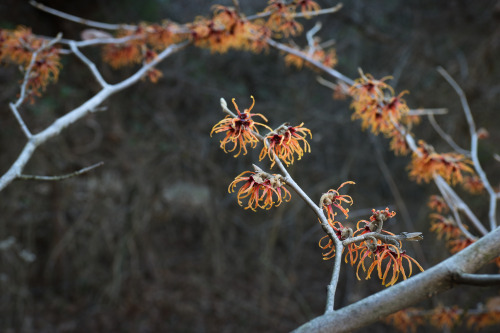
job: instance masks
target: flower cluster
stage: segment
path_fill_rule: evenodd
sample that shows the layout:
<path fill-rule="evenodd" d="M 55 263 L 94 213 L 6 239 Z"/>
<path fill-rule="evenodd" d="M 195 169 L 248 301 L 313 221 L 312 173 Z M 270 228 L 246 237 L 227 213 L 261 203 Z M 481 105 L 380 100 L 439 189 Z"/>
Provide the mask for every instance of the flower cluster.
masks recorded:
<path fill-rule="evenodd" d="M 351 106 L 354 110 L 352 118 L 361 120 L 361 124 L 363 129 L 369 128 L 375 135 L 381 133 L 385 136 L 391 139 L 390 146 L 393 151 L 398 155 L 406 155 L 409 149 L 403 133 L 405 132 L 404 128 L 409 128 L 420 121 L 419 117 L 409 115 L 409 109 L 405 101 L 402 97 L 409 92 L 403 91 L 396 96 L 392 87 L 386 83 L 390 77 L 385 77 L 379 80 L 375 79 L 370 75 L 361 72 L 361 78 L 357 79 L 350 89 L 349 92 L 353 100 Z"/>
<path fill-rule="evenodd" d="M 331 68 L 335 67 L 338 62 L 335 49 L 324 50 L 321 46 L 317 40 L 313 48 L 308 47 L 300 52 L 307 58 L 318 62 L 322 64 L 327 67 Z M 304 65 L 312 69 L 316 69 L 316 66 L 312 65 L 310 61 L 306 61 L 301 57 L 295 54 L 290 53 L 285 56 L 285 63 L 290 66 L 294 66 L 300 70 Z"/>
<path fill-rule="evenodd" d="M 262 114 L 256 113 L 250 113 L 255 104 L 255 100 L 253 96 L 251 96 L 253 102 L 249 109 L 245 109 L 242 113 L 239 109 L 233 97 L 232 101 L 237 112 L 237 117 L 227 116 L 213 127 L 210 135 L 214 133 L 226 132 L 226 137 L 221 142 L 221 148 L 226 152 L 232 152 L 239 146 L 238 152 L 235 157 L 239 156 L 242 150 L 244 155 L 247 153 L 246 145 L 250 144 L 251 148 L 255 148 L 259 140 L 257 136 L 259 132 L 256 125 L 259 125 L 271 130 L 267 125 L 256 122 L 251 118 L 256 116 L 261 118 L 267 122 L 267 119 Z M 233 142 L 233 146 L 230 150 L 226 151 L 226 145 Z"/>
<path fill-rule="evenodd" d="M 474 240 L 466 237 L 455 221 L 451 216 L 445 216 L 441 214 L 450 210 L 442 197 L 435 195 L 434 194 L 429 202 L 429 206 L 439 213 L 430 213 L 431 223 L 430 231 L 436 232 L 438 240 L 445 237 L 450 253 L 456 253 L 462 250 L 474 242 Z M 462 227 L 467 229 L 466 224 Z"/>
<path fill-rule="evenodd" d="M 441 305 L 431 311 L 427 311 L 419 308 L 407 308 L 390 315 L 385 318 L 385 322 L 393 326 L 401 332 L 416 332 L 418 327 L 429 324 L 440 330 L 451 331 L 449 330 L 460 331 L 459 327 L 464 324 L 468 328 L 477 331 L 500 323 L 500 308 L 498 305 L 500 301 L 500 297 L 492 297 L 485 305 L 481 304 L 478 308 L 466 310 L 461 309 L 456 306 L 448 307 Z"/>
<path fill-rule="evenodd" d="M 310 146 L 306 139 L 308 134 L 311 138 L 312 136 L 311 132 L 309 129 L 302 127 L 303 123 L 297 126 L 290 126 L 287 122 L 276 129 L 267 134 L 264 139 L 265 145 L 261 151 L 259 158 L 261 160 L 268 156 L 272 163 L 272 167 L 275 162 L 275 155 L 288 165 L 293 164 L 294 160 L 294 154 L 296 154 L 299 161 L 305 152 L 310 152 Z M 300 144 L 302 141 L 303 147 Z"/>
<path fill-rule="evenodd" d="M 364 220 L 358 221 L 355 231 L 348 227 L 343 226 L 340 222 L 334 220 L 336 214 L 333 210 L 334 207 L 342 212 L 347 219 L 349 210 L 341 206 L 343 203 L 352 204 L 352 197 L 339 194 L 338 190 L 346 184 L 351 184 L 354 182 L 345 182 L 336 190 L 331 190 L 321 196 L 320 205 L 327 212 L 329 225 L 334 231 L 337 238 L 344 243 L 347 252 L 345 256 L 345 263 L 350 262 L 351 266 L 357 263 L 356 272 L 356 276 L 360 280 L 359 272 L 361 267 L 366 274 L 366 279 L 369 279 L 375 270 L 383 285 L 390 286 L 396 283 L 401 275 L 405 280 L 413 274 L 413 263 L 422 271 L 424 270 L 417 261 L 400 248 L 402 247 L 401 241 L 389 238 L 391 242 L 384 242 L 374 234 L 380 235 L 385 234 L 390 236 L 394 236 L 394 234 L 383 229 L 383 223 L 389 219 L 395 216 L 395 212 L 388 209 L 380 210 L 373 209 L 369 220 Z M 323 259 L 328 260 L 336 256 L 335 245 L 332 239 L 327 236 L 323 236 L 319 242 L 319 247 L 326 251 L 323 254 Z M 356 245 L 354 241 L 349 241 L 351 237 L 364 236 L 361 244 Z M 366 259 L 371 259 L 371 263 L 365 263 Z M 407 265 L 409 270 L 408 274 L 404 266 Z"/>
<path fill-rule="evenodd" d="M 428 183 L 436 175 L 440 175 L 450 184 L 462 183 L 464 179 L 462 173 L 473 173 L 473 169 L 469 166 L 473 163 L 461 154 L 455 153 L 446 153 L 440 154 L 436 153 L 433 147 L 420 140 L 418 149 L 412 155 L 412 159 L 409 167 L 409 175 L 419 183 L 423 181 Z"/>
<path fill-rule="evenodd" d="M 46 47 L 47 41 L 32 34 L 30 28 L 19 27 L 14 30 L 8 30 L 0 29 L 0 62 L 8 62 L 20 65 L 22 71 L 26 71 L 32 60 L 33 54 L 38 51 L 36 58 L 32 64 L 31 71 L 26 84 L 27 96 L 33 100 L 33 96 L 40 96 L 42 91 L 46 88 L 49 82 L 57 80 L 61 66 L 59 50 L 57 46 Z"/>
<path fill-rule="evenodd" d="M 278 174 L 271 175 L 257 168 L 256 167 L 256 172 L 250 171 L 246 171 L 237 176 L 233 182 L 229 186 L 228 190 L 231 194 L 238 183 L 244 182 L 243 186 L 238 190 L 237 199 L 240 206 L 243 206 L 242 199 L 248 198 L 248 202 L 245 209 L 251 208 L 255 212 L 257 208 L 268 209 L 274 206 L 279 206 L 284 201 L 290 201 L 291 196 L 288 190 L 284 187 L 285 183 L 284 178 Z"/>

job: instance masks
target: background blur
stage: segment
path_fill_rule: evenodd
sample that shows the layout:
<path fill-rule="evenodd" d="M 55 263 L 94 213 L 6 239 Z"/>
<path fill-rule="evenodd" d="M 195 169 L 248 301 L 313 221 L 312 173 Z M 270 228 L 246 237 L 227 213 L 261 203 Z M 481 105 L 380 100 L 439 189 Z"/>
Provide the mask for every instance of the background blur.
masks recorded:
<path fill-rule="evenodd" d="M 350 120 L 349 101 L 333 101 L 331 91 L 317 83 L 315 71 L 287 68 L 278 51 L 256 54 L 233 51 L 220 55 L 191 47 L 162 62 L 163 78 L 156 84 L 143 82 L 115 95 L 104 103 L 108 110 L 90 115 L 39 149 L 24 171 L 29 174 L 52 175 L 67 173 L 104 160 L 104 166 L 85 175 L 60 182 L 16 181 L 0 194 L 0 332 L 285 332 L 322 313 L 333 262 L 324 262 L 317 241 L 324 235 L 312 212 L 292 193 L 292 201 L 272 210 L 255 213 L 241 208 L 226 189 L 234 177 L 258 161 L 258 150 L 237 159 L 219 149 L 220 136 L 208 137 L 212 126 L 223 117 L 218 99 L 235 97 L 241 109 L 250 106 L 250 94 L 256 97 L 255 111 L 265 114 L 273 127 L 287 121 L 304 125 L 313 131 L 312 152 L 290 167 L 290 172 L 315 201 L 324 192 L 350 179 L 357 183 L 343 190 L 355 199 L 349 224 L 368 217 L 371 209 L 389 207 L 399 213 L 388 227 L 394 232 L 423 231 L 426 240 L 408 250 L 426 269 L 449 255 L 444 244 L 429 233 L 427 198 L 436 188 L 410 182 L 405 171 L 409 158 L 393 157 L 384 138 L 374 138 Z M 338 71 L 356 79 L 358 66 L 377 77 L 392 75 L 395 91 L 410 90 L 405 97 L 410 107 L 447 107 L 450 113 L 437 119 L 461 146 L 467 147 L 468 131 L 457 95 L 434 68 L 441 65 L 460 83 L 467 95 L 478 126 L 489 130 L 491 138 L 481 143 L 479 152 L 494 185 L 498 184 L 500 172 L 491 154 L 499 152 L 500 130 L 500 1 L 407 1 L 346 1 L 340 13 L 317 18 L 324 24 L 319 34 L 324 41 L 334 39 L 339 60 Z M 110 23 L 171 20 L 182 23 L 192 21 L 197 15 L 209 15 L 213 4 L 231 5 L 231 1 L 172 0 L 74 1 L 46 1 L 42 3 L 81 17 Z M 98 88 L 86 67 L 74 58 L 66 58 L 60 79 L 34 105 L 22 109 L 29 128 L 37 132 L 96 93 Z M 0 69 L 0 174 L 7 170 L 26 141 L 7 105 L 18 94 L 19 69 L 5 66 Z M 68 38 L 78 38 L 83 26 L 40 12 L 23 0 L 0 1 L 0 27 L 31 26 L 36 34 L 54 36 L 60 31 Z M 358 282 L 351 268 L 343 265 L 337 297 L 338 306 L 345 306 L 383 288 L 378 279 Z M 474 307 L 499 289 L 462 287 L 453 290 L 418 306 L 453 305 Z M 98 49 L 85 52 L 97 62 L 106 78 L 114 83 L 133 72 L 133 68 L 115 71 L 100 62 Z M 425 121 L 414 131 L 442 152 L 450 150 Z M 250 15 L 264 8 L 267 1 L 240 0 L 242 11 Z M 484 197 L 473 197 L 472 201 L 481 217 L 486 216 Z M 379 323 L 369 331 L 393 329 Z M 324 9 L 338 2 L 318 1 Z M 306 30 L 314 25 L 314 20 L 303 22 Z M 304 37 L 295 41 L 304 46 Z"/>

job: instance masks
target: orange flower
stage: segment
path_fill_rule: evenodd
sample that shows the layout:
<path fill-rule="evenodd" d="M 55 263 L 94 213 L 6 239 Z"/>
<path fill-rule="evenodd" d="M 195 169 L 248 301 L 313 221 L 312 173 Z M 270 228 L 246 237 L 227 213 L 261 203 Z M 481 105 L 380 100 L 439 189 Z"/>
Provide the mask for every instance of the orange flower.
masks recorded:
<path fill-rule="evenodd" d="M 352 181 L 347 181 L 338 186 L 337 190 L 331 189 L 327 192 L 322 195 L 320 199 L 320 205 L 327 213 L 329 219 L 334 220 L 336 213 L 332 211 L 334 206 L 343 212 L 347 220 L 349 209 L 341 206 L 344 203 L 351 205 L 353 204 L 353 200 L 351 196 L 347 195 L 340 195 L 339 190 L 347 184 L 356 184 Z"/>
<path fill-rule="evenodd" d="M 311 12 L 319 11 L 321 8 L 315 1 L 309 0 L 296 0 L 292 3 L 301 7 L 301 12 L 303 13 L 305 18 L 310 18 L 310 15 L 307 15 Z"/>
<path fill-rule="evenodd" d="M 283 178 L 280 174 L 271 175 L 262 171 L 255 172 L 251 171 L 245 171 L 236 177 L 234 181 L 229 185 L 228 192 L 233 192 L 236 185 L 241 182 L 246 182 L 238 191 L 237 197 L 239 205 L 243 207 L 242 199 L 248 198 L 248 204 L 245 209 L 251 208 L 255 212 L 257 208 L 270 209 L 273 205 L 277 207 L 281 204 L 283 200 L 288 201 L 291 199 L 290 192 L 284 187 L 285 183 Z M 273 198 L 274 194 L 277 197 L 276 202 Z M 246 174 L 251 174 L 247 176 L 243 176 Z"/>
<path fill-rule="evenodd" d="M 252 116 L 259 116 L 267 122 L 267 120 L 263 115 L 256 113 L 250 113 L 255 103 L 255 98 L 251 96 L 253 102 L 249 109 L 246 109 L 241 113 L 233 97 L 232 101 L 238 114 L 236 117 L 227 116 L 213 127 L 210 136 L 214 133 L 226 132 L 226 137 L 221 142 L 221 148 L 226 152 L 232 152 L 239 146 L 238 152 L 235 157 L 239 156 L 243 148 L 244 155 L 247 153 L 246 144 L 250 144 L 251 148 L 255 148 L 259 140 L 256 135 L 259 133 L 255 125 L 261 125 L 271 130 L 267 125 L 252 121 Z M 234 143 L 232 149 L 226 151 L 226 145 L 229 143 Z"/>
<path fill-rule="evenodd" d="M 438 212 L 439 213 L 448 212 L 449 208 L 442 196 L 436 195 L 432 195 L 429 200 L 428 205 L 428 207 Z"/>
<path fill-rule="evenodd" d="M 310 152 L 310 144 L 306 141 L 307 133 L 312 138 L 311 132 L 309 129 L 302 127 L 303 123 L 295 127 L 291 126 L 287 123 L 285 123 L 275 130 L 267 134 L 264 141 L 265 145 L 261 151 L 259 158 L 261 160 L 268 156 L 272 163 L 271 168 L 274 164 L 274 154 L 283 161 L 286 165 L 293 164 L 294 160 L 294 154 L 297 154 L 299 161 L 305 152 Z M 299 145 L 301 140 L 303 143 L 303 148 Z"/>
<path fill-rule="evenodd" d="M 142 41 L 134 39 L 121 44 L 106 44 L 103 49 L 103 60 L 111 65 L 114 69 L 121 67 L 130 65 L 138 63 L 142 60 L 142 52 L 141 47 Z M 131 36 L 136 33 L 136 32 L 126 31 L 122 31 L 118 33 L 118 37 L 122 37 Z M 141 29 L 137 32 L 139 34 Z"/>
<path fill-rule="evenodd" d="M 19 27 L 14 30 L 4 30 L 0 29 L 0 60 L 11 62 L 20 65 L 25 72 L 28 66 L 31 62 L 34 53 L 46 44 L 44 40 L 33 35 L 29 28 Z M 40 91 L 45 89 L 49 82 L 57 80 L 61 66 L 59 51 L 58 47 L 52 46 L 52 47 L 41 50 L 34 61 L 27 82 L 27 97 L 32 100 L 34 96 L 41 96 Z"/>
<path fill-rule="evenodd" d="M 357 266 L 356 274 L 359 281 L 359 267 L 363 268 L 363 271 L 367 272 L 366 279 L 370 279 L 372 271 L 377 268 L 378 277 L 382 280 L 382 284 L 387 287 L 396 283 L 401 273 L 405 280 L 412 275 L 412 263 L 416 264 L 419 269 L 423 272 L 423 269 L 417 261 L 393 244 L 383 244 L 378 240 L 365 241 L 360 247 L 360 260 Z M 407 277 L 403 264 L 403 259 L 406 259 L 410 270 Z M 367 258 L 372 258 L 373 260 L 368 269 L 365 268 L 364 260 Z M 387 279 L 392 268 L 392 275 L 388 281 Z M 382 272 L 382 267 L 385 263 L 385 268 Z"/>
<path fill-rule="evenodd" d="M 390 145 L 390 149 L 394 151 L 395 155 L 399 155 L 403 156 L 407 155 L 410 150 L 410 149 L 405 137 L 396 129 L 394 129 L 386 136 L 391 137 Z"/>
<path fill-rule="evenodd" d="M 454 254 L 464 249 L 473 243 L 474 243 L 474 241 L 467 238 L 459 238 L 457 239 L 451 240 L 448 242 L 449 250 L 451 254 Z"/>
<path fill-rule="evenodd" d="M 482 181 L 478 176 L 475 175 L 469 176 L 464 177 L 462 187 L 470 193 L 473 194 L 481 194 L 485 192 L 485 190 L 484 185 Z"/>
<path fill-rule="evenodd" d="M 392 325 L 397 329 L 402 332 L 406 332 L 409 330 L 414 333 L 419 325 L 424 325 L 424 321 L 420 310 L 415 308 L 409 308 L 407 309 L 401 310 L 386 317 L 385 322 Z"/>
<path fill-rule="evenodd" d="M 353 229 L 345 227 L 339 222 L 328 219 L 328 222 L 335 232 L 337 238 L 342 241 L 349 238 L 353 235 Z M 323 260 L 327 260 L 332 259 L 335 255 L 335 245 L 332 239 L 330 239 L 328 234 L 320 239 L 319 243 L 319 247 L 323 249 L 323 250 L 330 249 L 328 252 L 323 252 Z M 347 251 L 345 258 L 345 262 L 347 263 L 349 258 L 352 266 L 356 262 L 358 257 L 357 246 L 353 243 L 347 245 L 348 253 Z M 325 240 L 329 240 L 327 241 L 325 245 Z"/>
<path fill-rule="evenodd" d="M 416 152 L 413 153 L 411 162 L 408 167 L 410 171 L 409 175 L 419 183 L 423 181 L 428 182 L 433 178 L 435 174 L 442 176 L 447 182 L 452 184 L 461 183 L 463 180 L 462 172 L 472 173 L 473 171 L 470 166 L 471 162 L 462 155 L 457 153 L 448 153 L 440 154 L 436 153 L 433 147 L 420 140 L 419 143 L 419 147 Z"/>
<path fill-rule="evenodd" d="M 458 238 L 462 233 L 456 224 L 454 220 L 450 217 L 445 217 L 439 214 L 430 214 L 431 219 L 432 219 L 430 231 L 436 232 L 438 236 L 438 239 L 440 239 L 444 236 L 447 240 L 451 238 L 452 239 Z"/>
<path fill-rule="evenodd" d="M 433 314 L 430 317 L 430 321 L 432 325 L 440 329 L 445 329 L 449 330 L 457 323 L 460 316 L 460 312 L 461 312 L 459 308 L 455 306 L 451 308 L 440 306 L 433 310 Z"/>

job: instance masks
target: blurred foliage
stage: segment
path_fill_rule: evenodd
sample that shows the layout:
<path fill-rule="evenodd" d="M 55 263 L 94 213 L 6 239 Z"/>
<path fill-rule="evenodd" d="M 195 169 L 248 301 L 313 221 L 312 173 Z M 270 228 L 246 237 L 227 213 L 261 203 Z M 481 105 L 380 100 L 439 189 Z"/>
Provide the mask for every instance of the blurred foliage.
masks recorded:
<path fill-rule="evenodd" d="M 396 158 L 388 151 L 386 140 L 361 131 L 359 123 L 350 121 L 349 102 L 332 100 L 331 91 L 315 82 L 316 72 L 286 68 L 280 54 L 273 50 L 261 55 L 238 52 L 217 55 L 191 47 L 160 64 L 164 77 L 156 84 L 144 82 L 114 96 L 104 103 L 108 111 L 92 114 L 39 149 L 26 168 L 27 173 L 48 175 L 63 174 L 104 160 L 105 165 L 90 174 L 56 183 L 16 181 L 0 194 L 0 241 L 13 244 L 0 249 L 0 331 L 13 332 L 272 332 L 290 330 L 323 311 L 332 262 L 323 262 L 317 242 L 323 233 L 311 211 L 295 195 L 291 202 L 271 211 L 255 213 L 241 209 L 226 189 L 231 180 L 257 160 L 257 151 L 236 160 L 218 148 L 219 137 L 209 138 L 210 129 L 222 116 L 218 99 L 236 97 L 240 106 L 251 105 L 250 94 L 256 97 L 255 111 L 267 115 L 272 127 L 286 121 L 298 124 L 303 121 L 313 132 L 312 152 L 290 168 L 290 172 L 313 199 L 348 179 L 358 183 L 348 189 L 355 202 L 352 211 L 353 220 L 367 217 L 372 207 L 400 210 L 379 166 L 386 164 L 410 213 L 411 221 L 404 221 L 399 214 L 390 231 L 423 231 L 427 239 L 415 248 L 408 248 L 426 268 L 448 256 L 443 245 L 435 245 L 435 237 L 428 232 L 426 197 L 436 189 L 410 182 L 405 170 L 409 158 Z M 494 185 L 498 183 L 498 165 L 489 157 L 498 150 L 500 118 L 495 115 L 499 107 L 500 6 L 498 1 L 347 1 L 340 13 L 318 18 L 324 25 L 319 34 L 325 41 L 334 38 L 339 60 L 338 71 L 355 78 L 359 67 L 377 77 L 392 75 L 397 90 L 411 90 L 406 99 L 411 107 L 447 107 L 450 113 L 437 120 L 462 146 L 467 146 L 467 129 L 457 96 L 434 69 L 440 64 L 458 80 L 469 98 L 478 126 L 488 128 L 491 137 L 479 147 Z M 54 0 L 44 4 L 82 17 L 107 22 L 155 21 L 167 18 L 183 23 L 208 14 L 213 3 L 231 5 L 232 1 L 94 1 L 77 2 Z M 23 111 L 29 125 L 35 132 L 92 96 L 99 89 L 85 67 L 75 59 L 65 62 L 58 84 L 50 87 L 39 102 Z M 0 169 L 5 172 L 19 152 L 25 140 L 7 106 L 16 97 L 20 77 L 14 68 L 2 68 L 0 75 Z M 0 26 L 9 28 L 20 24 L 32 27 L 35 33 L 52 36 L 61 31 L 67 38 L 77 38 L 84 27 L 38 11 L 24 1 L 4 0 L 0 5 Z M 343 268 L 336 303 L 342 307 L 382 288 L 376 281 L 356 281 L 350 267 Z M 498 293 L 491 289 L 469 289 L 463 286 L 463 292 L 450 292 L 423 305 L 434 306 L 438 301 L 468 307 L 484 300 L 484 293 Z M 449 150 L 425 122 L 415 131 L 443 150 Z M 239 1 L 244 12 L 250 14 L 262 9 L 266 1 Z M 133 70 L 115 71 L 99 62 L 105 76 L 115 82 Z M 23 249 L 37 257 L 32 262 L 21 255 Z M 99 52 L 88 52 L 97 61 Z M 382 324 L 373 329 L 387 330 Z M 332 4 L 319 1 L 324 8 Z M 306 29 L 315 23 L 305 22 Z"/>

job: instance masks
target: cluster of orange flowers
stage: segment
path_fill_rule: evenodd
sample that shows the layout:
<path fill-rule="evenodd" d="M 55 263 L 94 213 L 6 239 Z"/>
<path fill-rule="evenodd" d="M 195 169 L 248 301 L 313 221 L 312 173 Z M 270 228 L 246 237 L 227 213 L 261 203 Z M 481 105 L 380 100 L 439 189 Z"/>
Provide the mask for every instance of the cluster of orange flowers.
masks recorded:
<path fill-rule="evenodd" d="M 45 48 L 38 53 L 32 65 L 30 74 L 28 78 L 26 87 L 27 93 L 27 97 L 33 100 L 33 96 L 40 96 L 42 91 L 46 88 L 49 82 L 57 80 L 61 66 L 60 59 L 59 50 L 56 46 L 46 47 L 44 46 L 49 42 L 32 34 L 31 29 L 23 27 L 19 27 L 13 30 L 0 29 L 0 62 L 9 62 L 19 65 L 23 71 L 27 70 L 30 63 L 31 63 L 34 52 L 43 47 Z"/>
<path fill-rule="evenodd" d="M 463 172 L 469 173 L 473 173 L 473 169 L 469 166 L 473 163 L 463 155 L 456 153 L 446 153 L 440 154 L 436 153 L 433 147 L 420 140 L 418 149 L 413 153 L 411 162 L 409 166 L 409 175 L 419 183 L 423 181 L 428 183 L 436 175 L 440 175 L 449 183 L 454 184 L 463 182 Z"/>
<path fill-rule="evenodd" d="M 397 154 L 407 155 L 409 148 L 402 133 L 404 128 L 409 128 L 420 121 L 419 117 L 409 116 L 409 109 L 405 101 L 402 97 L 408 91 L 403 91 L 399 95 L 395 95 L 393 88 L 385 82 L 391 77 L 386 77 L 379 80 L 374 79 L 370 74 L 366 74 L 361 73 L 361 77 L 355 81 L 349 90 L 352 100 L 351 106 L 354 110 L 352 118 L 361 120 L 361 124 L 363 129 L 369 128 L 375 135 L 381 133 L 391 139 L 390 147 Z"/>
<path fill-rule="evenodd" d="M 397 312 L 386 317 L 385 322 L 393 326 L 401 332 L 416 332 L 418 327 L 429 324 L 439 329 L 449 331 L 453 329 L 458 331 L 458 329 L 462 323 L 466 323 L 466 325 L 469 329 L 473 328 L 478 331 L 489 326 L 498 325 L 500 322 L 500 308 L 498 304 L 500 301 L 500 297 L 494 297 L 487 302 L 486 306 L 471 310 L 465 311 L 456 306 L 450 307 L 445 307 L 441 305 L 430 311 L 426 311 L 418 308 L 408 308 Z"/>
<path fill-rule="evenodd" d="M 259 117 L 267 122 L 266 118 L 260 113 L 250 113 L 256 103 L 252 95 L 253 102 L 250 107 L 241 112 L 234 98 L 232 101 L 238 115 L 228 115 L 213 127 L 211 133 L 225 133 L 225 137 L 221 141 L 220 146 L 226 153 L 238 150 L 236 156 L 247 153 L 247 145 L 255 149 L 259 141 L 264 144 L 260 154 L 260 161 L 267 156 L 274 166 L 277 157 L 288 165 L 293 163 L 296 157 L 300 159 L 305 152 L 310 152 L 310 146 L 306 139 L 307 135 L 311 136 L 311 131 L 300 124 L 299 126 L 290 126 L 286 123 L 274 130 L 264 124 L 254 121 L 253 117 Z M 236 184 L 245 181 L 244 185 L 239 189 L 237 197 L 239 204 L 243 206 L 241 199 L 248 198 L 247 208 L 254 210 L 261 208 L 270 209 L 274 204 L 279 205 L 286 198 L 290 199 L 290 194 L 285 187 L 284 177 L 277 175 L 270 175 L 261 171 L 256 172 L 246 171 L 237 177 L 230 185 L 230 192 L 234 190 Z M 263 136 L 260 135 L 257 125 L 264 127 L 270 132 Z M 225 150 L 228 144 L 232 145 L 229 150 Z M 275 202 L 273 198 L 274 194 L 278 198 Z M 246 175 L 251 172 L 250 176 Z"/>
<path fill-rule="evenodd" d="M 432 220 L 430 230 L 437 234 L 438 239 L 444 237 L 447 241 L 448 248 L 451 253 L 456 253 L 462 250 L 474 242 L 474 241 L 466 237 L 462 232 L 452 217 L 448 215 L 447 216 L 443 215 L 449 211 L 449 209 L 443 198 L 434 194 L 429 201 L 428 206 L 439 213 L 433 213 L 429 216 Z M 465 224 L 463 228 L 466 228 Z"/>
<path fill-rule="evenodd" d="M 360 281 L 359 271 L 361 267 L 366 274 L 366 279 L 370 278 L 372 273 L 376 270 L 379 278 L 384 286 L 390 286 L 396 283 L 401 275 L 405 280 L 412 275 L 413 263 L 422 271 L 424 270 L 417 261 L 401 249 L 402 245 L 400 241 L 394 240 L 392 244 L 385 243 L 374 237 L 369 237 L 358 245 L 353 242 L 346 245 L 347 251 L 345 258 L 345 263 L 350 262 L 351 266 L 357 262 L 356 276 Z M 343 203 L 350 204 L 354 203 L 349 195 L 342 195 L 338 192 L 340 188 L 347 184 L 353 184 L 353 182 L 345 182 L 336 190 L 330 190 L 321 197 L 320 204 L 327 213 L 329 223 L 339 240 L 345 241 L 352 237 L 360 236 L 372 232 L 383 233 L 394 236 L 395 235 L 383 229 L 383 223 L 389 219 L 395 216 L 395 212 L 391 211 L 387 208 L 384 210 L 377 210 L 373 209 L 369 221 L 362 220 L 357 223 L 357 227 L 355 231 L 350 228 L 344 226 L 339 222 L 334 220 L 337 213 L 333 211 L 333 207 L 338 209 L 348 218 L 348 209 L 342 206 Z M 328 236 L 324 236 L 319 240 L 319 245 L 322 249 L 327 251 L 323 253 L 324 260 L 328 260 L 336 256 L 335 245 L 332 239 Z M 407 276 L 403 262 L 405 259 L 410 269 Z M 369 266 L 365 265 L 365 261 L 369 258 L 372 260 Z"/>
<path fill-rule="evenodd" d="M 300 51 L 303 55 L 315 61 L 319 62 L 325 66 L 331 68 L 335 67 L 338 61 L 335 49 L 324 50 L 320 43 L 316 42 L 313 48 L 308 46 L 304 50 Z M 309 61 L 305 61 L 303 57 L 290 53 L 285 56 L 285 63 L 290 66 L 294 66 L 300 70 L 304 65 L 312 69 L 317 69 Z"/>
<path fill-rule="evenodd" d="M 124 39 L 125 41 L 121 43 L 107 44 L 103 47 L 103 60 L 108 63 L 114 68 L 118 68 L 135 64 L 143 63 L 147 63 L 156 58 L 157 52 L 164 49 L 172 44 L 180 42 L 189 38 L 189 31 L 177 24 L 169 21 L 165 21 L 161 24 L 141 24 L 137 26 L 135 30 L 122 30 L 118 31 L 115 37 Z M 148 72 L 147 76 L 152 82 L 156 82 L 162 73 L 157 70 L 153 69 Z"/>
<path fill-rule="evenodd" d="M 245 50 L 258 52 L 267 47 L 267 39 L 273 36 L 277 37 L 295 35 L 302 31 L 302 26 L 295 19 L 299 8 L 305 17 L 321 8 L 316 2 L 309 0 L 297 0 L 289 3 L 279 0 L 271 0 L 263 12 L 249 20 L 235 8 L 218 5 L 213 6 L 213 13 L 212 18 L 198 17 L 193 22 L 182 25 L 167 21 L 160 24 L 139 24 L 135 30 L 120 30 L 115 37 L 128 38 L 125 42 L 117 44 L 108 44 L 104 46 L 103 59 L 115 68 L 138 63 L 144 61 L 149 50 L 158 51 L 174 43 L 190 39 L 196 46 L 209 49 L 214 52 L 224 53 L 230 49 Z M 316 57 L 326 64 L 332 65 L 337 62 L 333 51 L 326 53 L 318 50 Z M 154 73 L 151 77 L 157 79 L 159 73 Z"/>

